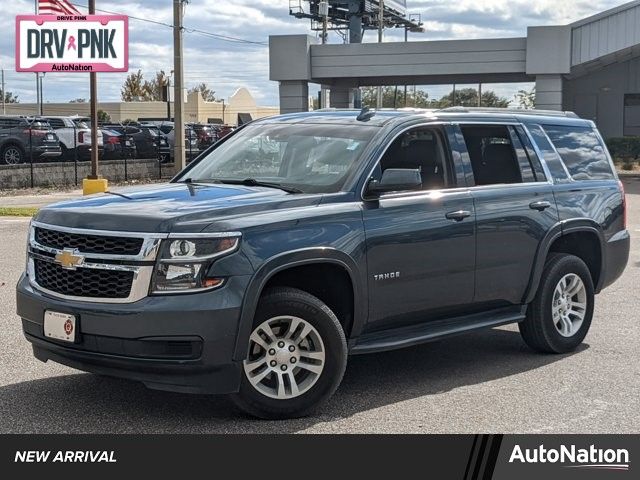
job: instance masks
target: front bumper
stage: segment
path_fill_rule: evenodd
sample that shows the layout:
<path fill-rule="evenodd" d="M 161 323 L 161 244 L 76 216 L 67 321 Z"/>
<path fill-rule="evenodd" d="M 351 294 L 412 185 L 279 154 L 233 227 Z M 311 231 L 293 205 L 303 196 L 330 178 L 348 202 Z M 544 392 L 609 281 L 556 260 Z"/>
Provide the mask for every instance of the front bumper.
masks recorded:
<path fill-rule="evenodd" d="M 72 301 L 49 296 L 34 289 L 24 275 L 17 285 L 17 313 L 22 319 L 25 338 L 32 343 L 35 357 L 45 362 L 49 360 L 85 371 L 136 380 L 153 389 L 192 393 L 230 393 L 239 390 L 241 363 L 232 361 L 243 295 L 249 280 L 248 276 L 230 277 L 224 287 L 218 290 L 187 295 L 150 296 L 137 302 L 126 304 L 106 304 Z M 72 314 L 77 318 L 78 340 L 72 344 L 44 338 L 43 323 L 45 309 Z"/>

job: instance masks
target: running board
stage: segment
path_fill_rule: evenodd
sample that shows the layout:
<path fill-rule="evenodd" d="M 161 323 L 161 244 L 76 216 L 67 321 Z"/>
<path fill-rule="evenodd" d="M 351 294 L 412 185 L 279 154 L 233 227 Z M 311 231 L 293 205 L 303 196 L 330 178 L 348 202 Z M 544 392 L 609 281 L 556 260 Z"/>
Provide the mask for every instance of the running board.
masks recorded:
<path fill-rule="evenodd" d="M 391 350 L 402 348 L 437 340 L 447 337 L 485 328 L 491 328 L 507 324 L 521 322 L 526 316 L 526 306 L 515 306 L 443 320 L 425 322 L 425 323 L 365 334 L 358 338 L 354 346 L 350 349 L 350 354 L 361 354 Z"/>

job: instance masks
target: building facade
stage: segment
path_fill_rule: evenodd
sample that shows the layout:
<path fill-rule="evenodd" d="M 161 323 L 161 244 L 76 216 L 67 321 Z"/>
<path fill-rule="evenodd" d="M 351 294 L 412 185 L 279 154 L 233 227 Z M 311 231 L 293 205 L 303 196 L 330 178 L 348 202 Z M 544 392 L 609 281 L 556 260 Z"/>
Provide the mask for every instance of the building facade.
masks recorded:
<path fill-rule="evenodd" d="M 245 88 L 240 88 L 225 102 L 208 102 L 203 99 L 199 92 L 194 92 L 188 95 L 184 109 L 186 122 L 207 123 L 214 120 L 221 120 L 228 125 L 236 125 L 239 114 L 249 114 L 254 119 L 279 114 L 279 109 L 275 107 L 258 106 L 250 92 Z M 113 122 L 120 122 L 126 120 L 137 120 L 141 118 L 167 118 L 167 102 L 148 101 L 146 102 L 99 102 L 98 109 L 107 112 Z M 44 103 L 43 108 L 43 115 L 74 115 L 89 116 L 89 103 Z M 37 113 L 37 105 L 25 103 L 6 104 L 6 112 L 10 115 L 33 115 Z M 169 108 L 174 111 L 173 102 Z"/>
<path fill-rule="evenodd" d="M 634 1 L 568 25 L 528 27 L 526 37 L 468 40 L 320 45 L 309 35 L 283 35 L 270 37 L 270 79 L 279 82 L 280 108 L 283 113 L 308 110 L 309 83 L 320 84 L 330 89 L 331 106 L 341 108 L 353 107 L 353 89 L 362 86 L 391 85 L 419 85 L 536 82 L 536 108 L 559 110 L 572 110 L 582 117 L 594 120 L 605 137 L 640 135 L 640 0 Z"/>

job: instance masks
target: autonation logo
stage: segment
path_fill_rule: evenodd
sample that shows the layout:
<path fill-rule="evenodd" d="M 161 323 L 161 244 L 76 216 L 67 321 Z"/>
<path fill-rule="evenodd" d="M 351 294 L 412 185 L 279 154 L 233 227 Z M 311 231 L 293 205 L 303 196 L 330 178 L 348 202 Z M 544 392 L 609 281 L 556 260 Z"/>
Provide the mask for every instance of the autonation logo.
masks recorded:
<path fill-rule="evenodd" d="M 630 466 L 629 453 L 627 449 L 606 449 L 598 448 L 594 445 L 590 445 L 589 448 L 579 448 L 574 445 L 562 445 L 558 448 L 547 448 L 543 445 L 540 445 L 536 448 L 523 448 L 516 444 L 510 456 L 509 463 L 559 463 L 563 466 L 569 468 L 601 469 L 608 470 L 629 470 Z"/>

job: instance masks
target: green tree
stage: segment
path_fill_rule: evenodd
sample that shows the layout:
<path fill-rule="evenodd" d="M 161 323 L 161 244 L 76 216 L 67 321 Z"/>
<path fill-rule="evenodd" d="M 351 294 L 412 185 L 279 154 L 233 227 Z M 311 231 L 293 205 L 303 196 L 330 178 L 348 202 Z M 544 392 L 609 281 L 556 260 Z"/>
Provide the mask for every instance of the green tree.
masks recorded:
<path fill-rule="evenodd" d="M 407 87 L 407 95 L 405 103 L 404 86 L 384 86 L 382 89 L 382 108 L 402 108 L 406 107 L 425 108 L 430 108 L 430 103 L 428 95 L 424 90 L 416 90 L 414 95 L 413 87 Z M 362 87 L 361 91 L 363 107 L 376 108 L 377 102 L 377 87 Z"/>
<path fill-rule="evenodd" d="M 519 90 L 515 96 L 515 100 L 519 107 L 525 109 L 531 109 L 535 108 L 535 104 L 536 92 L 535 86 L 528 90 Z"/>
<path fill-rule="evenodd" d="M 147 101 L 147 92 L 145 88 L 145 84 L 142 72 L 139 70 L 136 72 L 128 75 L 121 89 L 121 98 L 123 102 L 140 101 Z"/>
<path fill-rule="evenodd" d="M 156 73 L 155 78 L 150 81 L 145 81 L 144 84 L 145 96 L 147 100 L 152 101 L 162 101 L 163 97 L 163 92 L 168 82 L 168 78 L 166 74 L 162 69 Z"/>
<path fill-rule="evenodd" d="M 465 88 L 457 90 L 453 90 L 446 95 L 437 100 L 431 102 L 432 108 L 445 108 L 453 106 L 474 107 L 478 107 L 478 90 L 473 88 Z M 481 107 L 504 108 L 509 106 L 510 102 L 506 97 L 499 97 L 496 93 L 490 90 L 487 90 L 482 93 Z"/>
<path fill-rule="evenodd" d="M 106 111 L 102 110 L 98 110 L 97 114 L 99 123 L 108 123 L 112 120 L 110 116 Z"/>
<path fill-rule="evenodd" d="M 3 92 L 1 88 L 0 91 L 0 100 L 4 95 L 4 102 L 7 103 L 19 103 L 18 96 L 9 91 Z"/>
<path fill-rule="evenodd" d="M 199 92 L 205 101 L 210 102 L 217 102 L 222 101 L 215 96 L 215 91 L 213 91 L 208 87 L 206 83 L 203 82 L 192 88 L 188 90 L 188 94 L 191 94 L 195 92 Z"/>
<path fill-rule="evenodd" d="M 70 100 L 69 103 L 85 103 L 87 102 L 85 98 L 75 98 L 77 99 Z"/>

